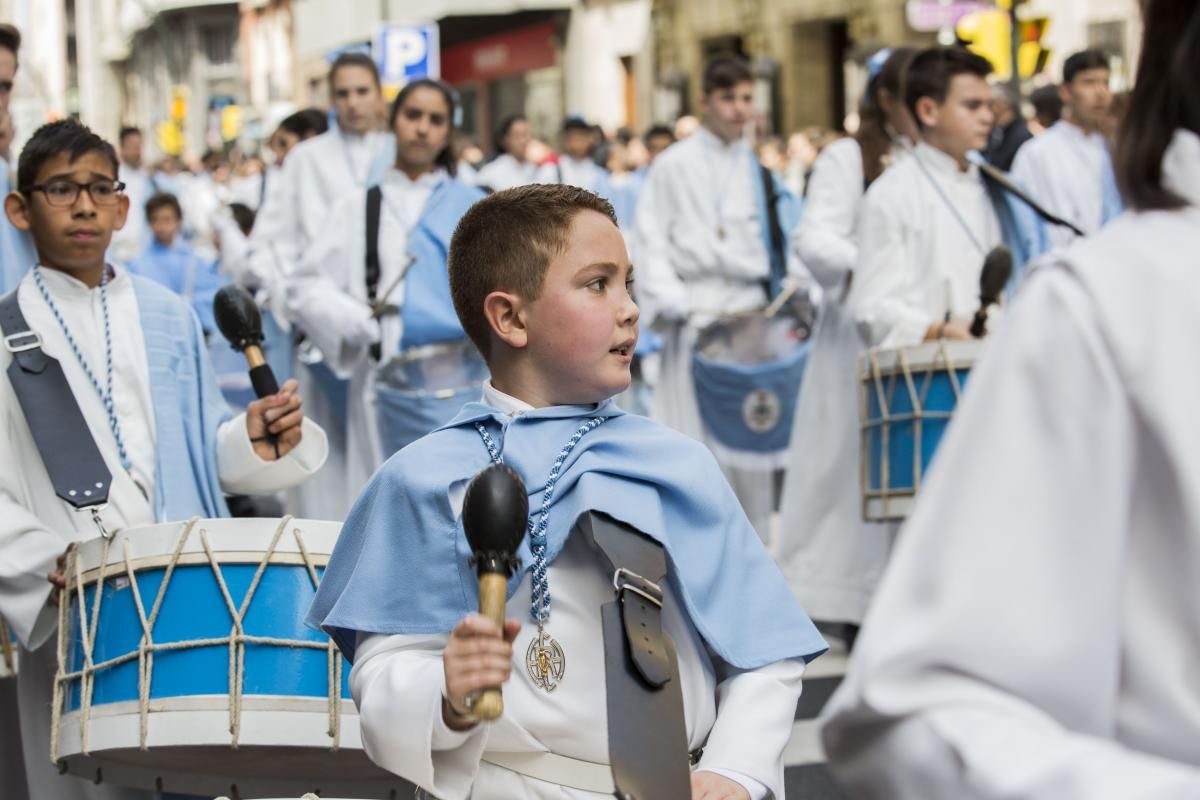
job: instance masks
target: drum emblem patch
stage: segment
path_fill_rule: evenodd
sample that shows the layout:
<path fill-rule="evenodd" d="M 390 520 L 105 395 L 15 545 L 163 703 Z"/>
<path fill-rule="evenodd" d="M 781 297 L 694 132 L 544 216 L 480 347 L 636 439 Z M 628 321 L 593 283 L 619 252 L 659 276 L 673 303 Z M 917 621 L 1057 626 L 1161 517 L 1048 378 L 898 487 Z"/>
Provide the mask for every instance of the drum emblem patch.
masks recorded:
<path fill-rule="evenodd" d="M 775 392 L 764 389 L 758 389 L 747 394 L 742 405 L 742 413 L 745 424 L 752 432 L 760 434 L 770 432 L 780 423 L 782 414 L 782 405 L 778 396 Z"/>

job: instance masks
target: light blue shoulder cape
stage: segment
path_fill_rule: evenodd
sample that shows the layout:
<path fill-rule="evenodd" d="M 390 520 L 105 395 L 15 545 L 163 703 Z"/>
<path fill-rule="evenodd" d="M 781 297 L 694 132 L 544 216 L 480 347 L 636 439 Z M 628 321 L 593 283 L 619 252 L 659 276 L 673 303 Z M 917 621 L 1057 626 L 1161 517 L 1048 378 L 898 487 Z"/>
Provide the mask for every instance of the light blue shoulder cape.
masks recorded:
<path fill-rule="evenodd" d="M 155 518 L 160 522 L 174 522 L 197 516 L 212 518 L 228 516 L 229 512 L 219 482 L 217 458 L 217 430 L 231 415 L 216 381 L 199 322 L 193 310 L 177 295 L 149 278 L 130 274 L 137 299 L 145 342 L 156 428 Z"/>
<path fill-rule="evenodd" d="M 0 296 L 16 288 L 25 274 L 36 263 L 37 258 L 32 238 L 28 232 L 18 230 L 12 225 L 4 214 L 0 212 Z M 7 162 L 0 158 L 0 199 L 10 192 Z"/>
<path fill-rule="evenodd" d="M 623 413 L 611 400 L 597 406 L 542 408 L 513 418 L 480 403 L 467 404 L 452 422 L 395 454 L 373 478 L 348 515 L 306 622 L 329 633 L 349 660 L 355 659 L 356 632 L 390 634 L 445 633 L 479 605 L 477 580 L 461 521 L 452 511 L 447 491 L 457 482 L 467 480 L 491 462 L 475 423 L 482 423 L 528 488 L 531 513 L 539 513 L 544 483 L 560 450 L 587 417 L 604 417 L 606 422 L 582 437 L 565 461 L 550 510 L 547 556 L 553 562 L 578 518 L 587 511 L 602 511 L 663 543 L 668 556 L 669 578 L 692 623 L 715 654 L 734 667 L 750 670 L 781 659 L 817 657 L 827 647 L 770 558 L 705 446 L 642 417 Z M 532 563 L 527 539 L 518 552 L 523 568 L 508 581 L 510 598 Z"/>

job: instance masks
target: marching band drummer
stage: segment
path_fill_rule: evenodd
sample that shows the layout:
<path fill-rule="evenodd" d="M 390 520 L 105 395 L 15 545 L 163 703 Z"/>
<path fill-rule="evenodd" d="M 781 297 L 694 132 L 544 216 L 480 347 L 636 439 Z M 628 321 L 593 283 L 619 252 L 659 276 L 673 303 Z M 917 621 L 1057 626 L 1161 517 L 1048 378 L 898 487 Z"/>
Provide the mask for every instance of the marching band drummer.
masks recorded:
<path fill-rule="evenodd" d="M 825 650 L 824 642 L 798 606 L 705 446 L 645 418 L 621 412 L 610 399 L 629 385 L 631 356 L 638 335 L 638 309 L 631 298 L 632 266 L 611 205 L 588 191 L 564 185 L 532 185 L 490 195 L 465 214 L 453 238 L 449 268 L 454 307 L 491 369 L 481 402 L 467 405 L 454 421 L 399 452 L 376 474 L 348 517 L 306 622 L 330 633 L 354 665 L 350 678 L 367 752 L 374 761 L 444 800 L 580 800 L 613 796 L 612 775 L 618 765 L 674 777 L 672 799 L 753 800 L 783 797 L 783 754 L 791 729 L 806 662 Z M 474 612 L 476 583 L 462 521 L 468 480 L 481 469 L 501 460 L 529 487 L 530 518 L 539 520 L 520 549 L 522 573 L 510 581 L 505 628 Z M 645 582 L 638 638 L 663 657 L 658 685 L 677 694 L 673 706 L 653 705 L 662 694 L 623 693 L 627 685 L 605 669 L 606 656 L 628 659 L 625 626 L 602 624 L 600 607 L 614 598 L 614 575 L 595 552 L 601 543 Z M 470 695 L 504 683 L 504 715 L 485 725 L 469 719 Z M 589 511 L 603 512 L 636 528 L 613 539 L 590 538 L 574 524 Z M 689 778 L 687 750 L 700 746 L 696 768 Z M 651 758 L 629 758 L 627 744 Z M 658 552 L 657 566 L 636 553 Z M 607 713 L 614 690 L 620 712 Z"/>
<path fill-rule="evenodd" d="M 915 54 L 904 76 L 905 103 L 918 128 L 920 140 L 914 149 L 872 185 L 866 194 L 859 223 L 860 253 L 849 300 L 850 309 L 868 346 L 890 348 L 910 346 L 938 339 L 968 339 L 971 318 L 979 306 L 980 275 L 985 256 L 1003 242 L 1013 253 L 1015 275 L 1047 246 L 1043 225 L 1030 209 L 988 181 L 967 155 L 986 146 L 993 119 L 987 78 L 992 69 L 987 59 L 958 47 L 934 47 Z"/>
<path fill-rule="evenodd" d="M 378 183 L 384 172 L 394 163 L 394 140 L 390 132 L 380 130 L 384 107 L 378 67 L 370 56 L 360 53 L 343 53 L 331 65 L 328 78 L 337 124 L 326 132 L 296 145 L 286 156 L 278 194 L 272 193 L 258 215 L 250 238 L 249 269 L 259 276 L 274 275 L 274 281 L 264 286 L 272 297 L 283 298 L 288 280 L 327 222 L 330 210 L 338 202 Z M 295 515 L 316 519 L 342 520 L 360 486 L 350 486 L 346 479 L 348 436 L 346 415 L 348 387 L 319 359 L 314 363 L 303 362 L 295 371 L 306 396 L 308 414 L 325 428 L 330 438 L 330 466 L 301 490 L 288 493 L 286 506 Z"/>
<path fill-rule="evenodd" d="M 649 172 L 638 204 L 632 249 L 639 265 L 638 297 L 647 325 L 663 335 L 660 372 L 652 400 L 652 418 L 701 441 L 706 439 L 696 399 L 691 364 L 698 329 L 721 312 L 739 312 L 764 308 L 773 297 L 786 272 L 786 254 L 775 249 L 770 223 L 772 215 L 762 169 L 744 132 L 753 114 L 753 74 L 745 60 L 725 57 L 714 60 L 704 71 L 704 123 L 696 134 L 671 146 L 658 156 Z M 726 467 L 726 472 L 756 528 L 766 541 L 774 491 L 772 480 L 760 471 Z M 770 176 L 782 237 L 789 235 L 799 215 L 797 201 L 775 176 Z"/>
<path fill-rule="evenodd" d="M 865 625 L 845 683 L 831 702 L 824 738 L 831 765 L 853 796 L 867 800 L 1182 800 L 1200 797 L 1200 713 L 1195 676 L 1200 669 L 1200 506 L 1200 421 L 1194 410 L 1200 387 L 1193 345 L 1200 337 L 1200 104 L 1194 85 L 1200 70 L 1200 5 L 1191 0 L 1148 0 L 1136 83 L 1118 140 L 1115 164 L 1127 212 L 1094 236 L 1057 252 L 1027 278 L 955 415 Z"/>
<path fill-rule="evenodd" d="M 884 566 L 892 537 L 890 526 L 863 522 L 859 486 L 859 449 L 857 360 L 864 343 L 845 304 L 859 252 L 857 226 L 865 190 L 912 147 L 916 129 L 904 104 L 902 77 L 915 49 L 903 48 L 875 54 L 868 65 L 872 73 L 863 102 L 862 122 L 856 136 L 835 141 L 821 152 L 808 183 L 806 211 L 791 239 L 791 246 L 824 290 L 812 350 L 798 401 L 781 506 L 782 530 L 777 560 L 801 603 L 815 620 L 858 625 Z"/>
<path fill-rule="evenodd" d="M 24 647 L 19 675 L 22 737 L 31 797 L 61 800 L 92 798 L 147 798 L 151 795 L 58 775 L 46 756 L 50 746 L 50 711 L 56 648 L 51 638 L 58 612 L 51 606 L 51 581 L 61 587 L 64 578 L 55 562 L 71 542 L 93 538 L 106 530 L 200 517 L 228 516 L 223 493 L 265 494 L 301 482 L 319 470 L 328 452 L 324 431 L 303 417 L 293 381 L 231 420 L 212 373 L 198 321 L 186 303 L 164 287 L 104 263 L 111 236 L 125 221 L 130 202 L 120 191 L 117 156 L 112 146 L 74 120 L 42 126 L 25 146 L 20 159 L 17 190 L 7 196 L 4 207 L 13 226 L 32 233 L 39 259 L 17 290 L 0 301 L 5 337 L 0 366 L 10 374 L 0 384 L 0 565 L 0 609 Z M 93 442 L 80 442 L 80 461 L 96 449 L 111 476 L 107 503 L 94 519 L 60 499 L 42 455 L 58 447 L 75 414 L 74 403 Z M 25 416 L 30 395 L 61 398 L 51 418 Z M 43 353 L 60 364 L 66 387 L 54 369 L 29 362 L 30 354 L 36 359 Z"/>
<path fill-rule="evenodd" d="M 396 163 L 381 179 L 377 230 L 371 231 L 368 222 L 368 191 L 345 196 L 331 211 L 327 221 L 288 285 L 288 313 L 324 353 L 327 363 L 339 376 L 351 378 L 348 430 L 347 484 L 358 491 L 391 453 L 381 451 L 374 376 L 376 368 L 398 354 L 402 342 L 422 344 L 466 340 L 451 301 L 445 264 L 450 240 L 459 217 L 485 193 L 456 179 L 457 158 L 453 148 L 455 99 L 447 85 L 427 78 L 409 82 L 394 100 L 390 122 L 396 141 Z M 367 264 L 370 252 L 375 252 L 375 266 Z M 447 422 L 457 408 L 436 424 Z"/>

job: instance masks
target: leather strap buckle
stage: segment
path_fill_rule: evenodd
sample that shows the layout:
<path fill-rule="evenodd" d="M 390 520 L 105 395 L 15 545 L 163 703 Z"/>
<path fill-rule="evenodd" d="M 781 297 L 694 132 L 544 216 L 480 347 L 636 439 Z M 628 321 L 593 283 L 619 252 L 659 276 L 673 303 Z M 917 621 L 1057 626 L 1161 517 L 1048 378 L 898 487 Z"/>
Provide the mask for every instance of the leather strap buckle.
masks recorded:
<path fill-rule="evenodd" d="M 15 354 L 41 348 L 42 344 L 42 340 L 40 334 L 30 330 L 9 335 L 4 337 L 3 342 L 6 349 L 11 353 Z"/>
<path fill-rule="evenodd" d="M 636 594 L 655 605 L 660 609 L 663 607 L 663 593 L 660 585 L 624 567 L 620 567 L 614 572 L 613 585 L 618 597 L 627 590 Z"/>

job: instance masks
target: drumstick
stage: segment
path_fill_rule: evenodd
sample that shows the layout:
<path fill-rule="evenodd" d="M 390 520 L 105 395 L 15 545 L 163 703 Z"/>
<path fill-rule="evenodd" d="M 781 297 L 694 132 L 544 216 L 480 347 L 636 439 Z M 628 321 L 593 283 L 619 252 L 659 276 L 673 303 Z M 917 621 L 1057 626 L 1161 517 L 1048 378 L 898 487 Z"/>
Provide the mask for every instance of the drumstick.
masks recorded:
<path fill-rule="evenodd" d="M 777 297 L 768 305 L 764 311 L 764 318 L 771 319 L 776 315 L 788 301 L 801 287 L 801 282 L 794 279 L 789 279 L 785 284 Z"/>
<path fill-rule="evenodd" d="M 410 255 L 408 260 L 402 268 L 397 276 L 382 295 L 378 295 L 376 299 L 371 305 L 373 318 L 377 318 L 381 317 L 387 307 L 386 300 L 404 279 L 408 271 L 416 260 L 415 256 Z"/>

